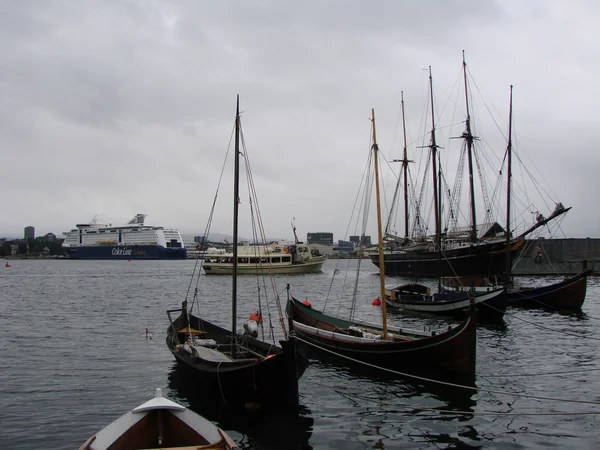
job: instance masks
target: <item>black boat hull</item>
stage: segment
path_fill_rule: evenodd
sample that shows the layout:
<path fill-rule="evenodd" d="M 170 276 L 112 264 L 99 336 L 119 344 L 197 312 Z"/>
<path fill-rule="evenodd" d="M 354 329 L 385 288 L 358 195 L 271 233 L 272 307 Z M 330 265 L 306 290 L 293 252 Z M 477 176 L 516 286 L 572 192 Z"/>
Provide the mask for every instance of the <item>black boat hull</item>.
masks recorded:
<path fill-rule="evenodd" d="M 535 287 L 509 287 L 507 294 L 507 305 L 529 308 L 542 308 L 566 311 L 575 311 L 580 310 L 585 300 L 587 288 L 587 278 L 594 272 L 590 269 L 586 269 L 575 275 L 567 278 L 557 283 Z M 464 289 L 473 291 L 477 293 L 495 286 L 486 279 L 478 277 L 457 277 L 443 281 L 445 291 L 458 294 Z"/>
<path fill-rule="evenodd" d="M 257 354 L 267 358 L 256 357 L 256 360 L 246 359 L 233 364 L 203 360 L 193 356 L 181 348 L 186 336 L 177 331 L 188 326 L 187 314 L 183 313 L 172 322 L 167 331 L 166 343 L 181 368 L 193 377 L 196 389 L 209 395 L 220 397 L 223 405 L 231 408 L 262 409 L 290 409 L 297 408 L 299 404 L 299 396 L 298 381 L 308 365 L 308 360 L 296 347 L 295 341 L 279 341 L 281 347 L 260 341 L 249 336 L 238 335 L 237 339 Z M 192 329 L 205 331 L 205 337 L 212 339 L 220 345 L 229 345 L 231 341 L 231 332 L 216 325 L 189 314 L 189 321 Z"/>
<path fill-rule="evenodd" d="M 562 310 L 580 310 L 584 302 L 587 289 L 587 277 L 593 272 L 590 268 L 561 282 L 550 285 L 527 289 L 518 289 L 509 290 L 508 297 L 508 304 L 514 306 L 520 306 L 530 308 L 548 308 Z"/>
<path fill-rule="evenodd" d="M 444 257 L 440 258 L 439 252 L 431 250 L 409 251 L 396 251 L 384 253 L 384 271 L 386 276 L 396 276 L 431 277 L 464 275 L 485 276 L 489 277 L 502 275 L 505 271 L 506 265 L 506 243 L 498 241 L 489 244 L 460 247 L 444 251 Z M 522 246 L 523 240 L 518 240 L 511 246 L 511 259 L 515 257 Z M 379 268 L 379 254 L 370 254 L 371 261 Z"/>
<path fill-rule="evenodd" d="M 457 381 L 467 384 L 473 383 L 475 379 L 476 355 L 476 335 L 475 312 L 470 312 L 460 325 L 441 333 L 426 335 L 412 336 L 407 333 L 405 339 L 396 341 L 364 343 L 360 342 L 344 341 L 344 336 L 337 333 L 340 329 L 349 327 L 349 323 L 341 319 L 329 316 L 304 305 L 292 297 L 288 302 L 287 309 L 290 327 L 300 341 L 320 351 L 322 355 L 345 356 L 350 362 L 371 365 L 374 369 L 383 368 L 403 374 L 413 374 L 440 381 Z"/>

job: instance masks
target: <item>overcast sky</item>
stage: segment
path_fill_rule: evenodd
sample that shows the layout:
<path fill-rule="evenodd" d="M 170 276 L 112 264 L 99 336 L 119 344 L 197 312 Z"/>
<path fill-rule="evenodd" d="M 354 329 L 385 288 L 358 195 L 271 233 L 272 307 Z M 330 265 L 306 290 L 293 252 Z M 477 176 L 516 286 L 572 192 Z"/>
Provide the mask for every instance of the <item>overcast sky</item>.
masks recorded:
<path fill-rule="evenodd" d="M 137 213 L 148 213 L 147 224 L 178 228 L 184 233 L 199 233 L 204 230 L 231 134 L 236 94 L 240 94 L 244 135 L 249 154 L 265 229 L 269 237 L 292 237 L 290 222 L 294 216 L 301 240 L 308 232 L 331 231 L 337 241 L 345 236 L 369 147 L 371 107 L 376 110 L 378 142 L 388 159 L 401 156 L 400 91 L 404 91 L 411 158 L 419 160 L 417 145 L 423 124 L 428 66 L 432 66 L 436 109 L 442 112 L 456 95 L 464 49 L 470 73 L 487 106 L 473 106 L 478 133 L 500 160 L 506 144 L 493 124 L 480 117 L 496 108 L 502 133 L 506 133 L 509 85 L 514 84 L 514 125 L 519 149 L 534 162 L 536 171 L 549 183 L 552 200 L 574 207 L 561 224 L 566 237 L 600 237 L 598 202 L 600 157 L 598 136 L 600 84 L 600 49 L 596 37 L 600 16 L 600 3 L 592 1 L 537 0 L 339 1 L 186 1 L 0 0 L 0 109 L 1 193 L 0 236 L 21 236 L 25 225 L 35 225 L 37 236 L 51 231 L 58 235 L 95 216 L 113 224 L 125 223 Z M 225 178 L 212 231 L 231 233 L 230 174 Z M 463 127 L 461 112 L 454 113 L 455 134 Z M 439 144 L 445 146 L 449 136 L 441 130 Z M 459 153 L 445 148 L 448 162 Z"/>

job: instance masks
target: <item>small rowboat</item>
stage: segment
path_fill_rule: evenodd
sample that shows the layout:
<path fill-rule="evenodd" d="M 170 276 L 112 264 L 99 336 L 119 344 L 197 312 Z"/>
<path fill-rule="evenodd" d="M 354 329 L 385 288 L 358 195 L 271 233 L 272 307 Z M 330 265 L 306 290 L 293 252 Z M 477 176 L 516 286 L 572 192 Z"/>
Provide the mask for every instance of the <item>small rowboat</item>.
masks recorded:
<path fill-rule="evenodd" d="M 78 450 L 119 450 L 132 449 L 193 450 L 207 450 L 211 449 L 227 450 L 239 448 L 235 443 L 226 433 L 206 419 L 187 408 L 163 397 L 161 389 L 156 389 L 155 397 L 125 414 L 91 437 L 81 446 Z"/>

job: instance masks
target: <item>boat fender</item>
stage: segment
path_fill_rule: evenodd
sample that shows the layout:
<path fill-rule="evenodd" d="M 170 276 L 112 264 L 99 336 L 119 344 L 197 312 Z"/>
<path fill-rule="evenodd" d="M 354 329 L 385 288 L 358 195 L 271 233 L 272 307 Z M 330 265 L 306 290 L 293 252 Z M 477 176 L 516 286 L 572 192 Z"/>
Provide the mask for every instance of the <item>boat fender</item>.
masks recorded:
<path fill-rule="evenodd" d="M 376 299 L 372 300 L 372 305 L 375 306 L 381 306 L 381 300 L 378 298 L 374 298 Z"/>
<path fill-rule="evenodd" d="M 245 335 L 249 335 L 255 338 L 258 337 L 258 325 L 256 321 L 252 320 L 249 320 L 244 323 L 243 329 L 244 327 L 244 333 Z"/>
<path fill-rule="evenodd" d="M 310 301 L 306 298 L 303 302 L 302 300 L 302 304 L 308 307 L 312 307 L 310 306 L 312 305 Z"/>

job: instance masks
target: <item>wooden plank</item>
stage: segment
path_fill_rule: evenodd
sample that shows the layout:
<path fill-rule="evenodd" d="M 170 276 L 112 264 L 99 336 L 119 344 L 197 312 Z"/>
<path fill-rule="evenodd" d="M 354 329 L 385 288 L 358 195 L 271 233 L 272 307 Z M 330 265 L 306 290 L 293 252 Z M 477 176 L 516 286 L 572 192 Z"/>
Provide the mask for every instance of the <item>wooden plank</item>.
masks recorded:
<path fill-rule="evenodd" d="M 191 328 L 185 327 L 178 331 L 178 333 L 185 334 L 190 334 L 193 336 L 201 335 L 206 334 L 206 332 Z"/>

